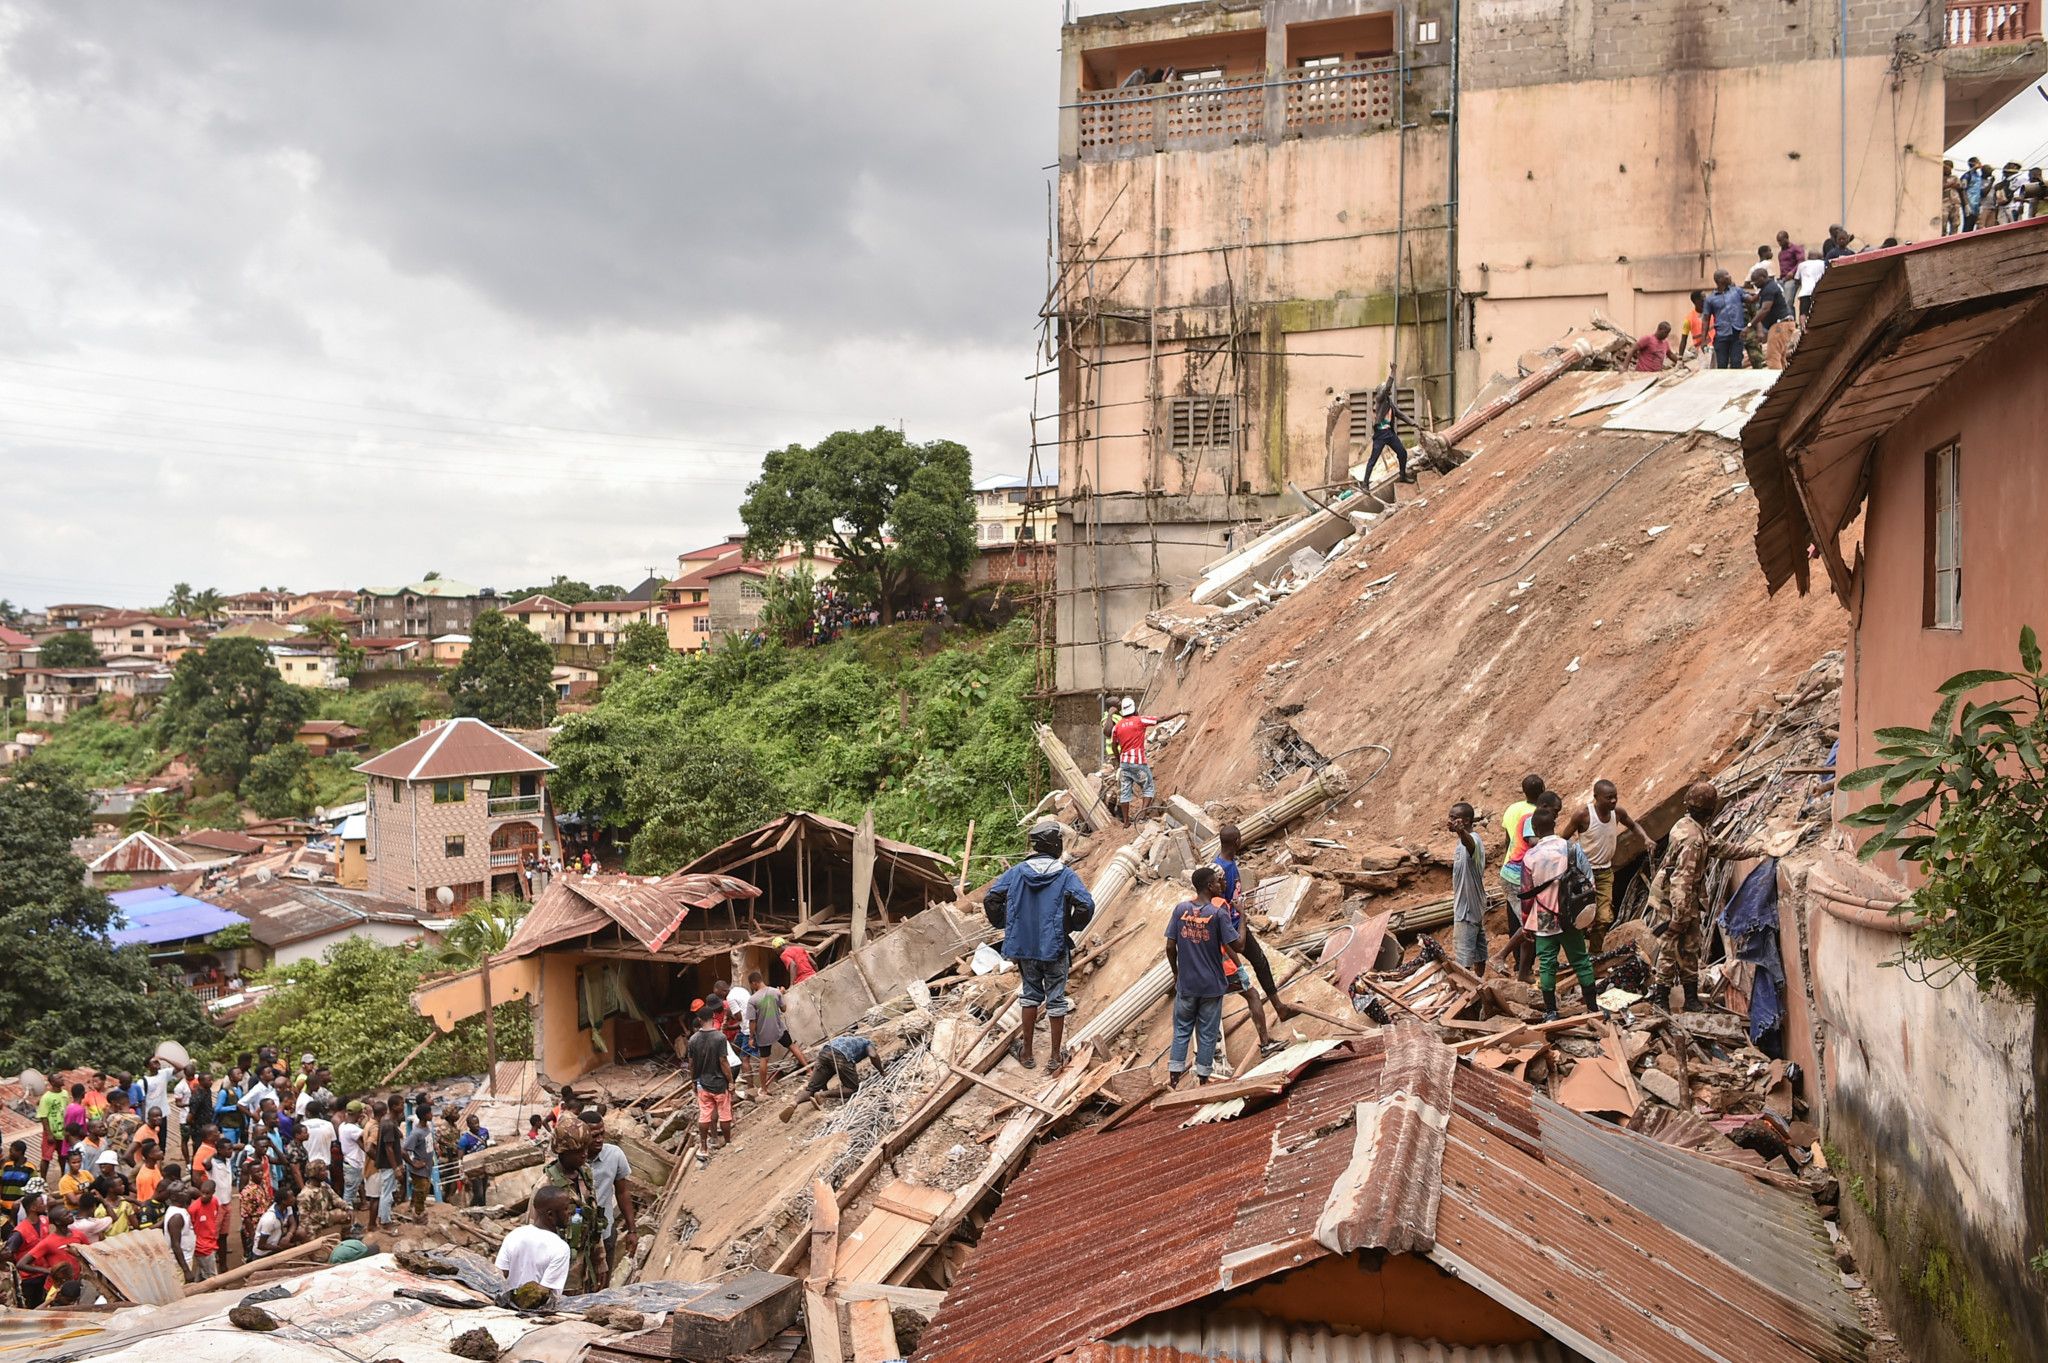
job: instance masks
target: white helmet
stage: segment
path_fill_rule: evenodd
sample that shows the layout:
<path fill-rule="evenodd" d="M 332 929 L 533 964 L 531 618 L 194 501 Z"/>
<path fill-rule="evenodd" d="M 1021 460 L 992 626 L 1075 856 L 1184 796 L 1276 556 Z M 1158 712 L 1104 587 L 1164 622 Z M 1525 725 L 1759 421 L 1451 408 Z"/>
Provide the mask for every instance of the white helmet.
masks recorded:
<path fill-rule="evenodd" d="M 1132 697 L 1126 696 L 1120 700 L 1119 713 L 1123 716 L 1130 716 L 1136 713 L 1136 702 Z"/>

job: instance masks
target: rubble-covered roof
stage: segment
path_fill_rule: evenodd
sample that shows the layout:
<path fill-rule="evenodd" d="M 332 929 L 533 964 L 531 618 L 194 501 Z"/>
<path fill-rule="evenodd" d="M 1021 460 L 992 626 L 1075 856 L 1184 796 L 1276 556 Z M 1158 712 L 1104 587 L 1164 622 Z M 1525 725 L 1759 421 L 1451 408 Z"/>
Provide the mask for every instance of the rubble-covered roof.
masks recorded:
<path fill-rule="evenodd" d="M 423 914 L 407 904 L 361 892 L 275 879 L 265 884 L 208 891 L 209 901 L 233 910 L 248 920 L 252 938 L 273 949 L 373 922 L 418 928 Z"/>
<path fill-rule="evenodd" d="M 851 825 L 810 811 L 793 811 L 711 849 L 682 868 L 683 872 L 707 872 L 739 867 L 756 859 L 755 853 L 787 843 L 793 825 L 801 825 L 804 835 L 836 853 L 851 856 L 856 829 Z M 875 840 L 878 865 L 894 864 L 897 876 L 911 876 L 931 890 L 943 892 L 946 898 L 952 898 L 951 858 L 915 845 L 877 836 Z"/>
<path fill-rule="evenodd" d="M 1833 1270 L 1811 1203 L 1545 1102 L 1520 1082 L 1463 1062 L 1456 1065 L 1437 1166 L 1424 1145 L 1399 1139 L 1367 1154 L 1361 1173 L 1353 1125 L 1360 1107 L 1398 1096 L 1408 1066 L 1388 1066 L 1385 1035 L 1359 1040 L 1301 1077 L 1272 1105 L 1220 1125 L 1181 1126 L 1180 1113 L 1149 1112 L 1110 1132 L 1077 1135 L 1046 1147 L 1013 1184 L 920 1344 L 917 1363 L 1040 1363 L 1155 1314 L 1287 1272 L 1332 1253 L 1317 1237 L 1334 1189 L 1385 1190 L 1377 1236 L 1419 1245 L 1415 1251 L 1564 1343 L 1593 1357 L 1656 1363 L 1704 1363 L 1730 1357 L 1846 1361 L 1861 1357 L 1862 1327 Z"/>

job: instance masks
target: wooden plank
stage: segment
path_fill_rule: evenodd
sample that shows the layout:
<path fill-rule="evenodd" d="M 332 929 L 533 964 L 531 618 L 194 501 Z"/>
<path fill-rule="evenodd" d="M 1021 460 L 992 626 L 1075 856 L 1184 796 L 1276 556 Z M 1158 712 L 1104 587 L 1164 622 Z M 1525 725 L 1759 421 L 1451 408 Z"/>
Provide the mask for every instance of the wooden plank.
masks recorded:
<path fill-rule="evenodd" d="M 1585 1027 L 1600 1020 L 1602 1014 L 1591 1012 L 1550 1022 L 1523 1025 L 1512 1030 L 1456 1043 L 1451 1047 L 1455 1052 L 1464 1053 L 1495 1045 L 1512 1047 L 1537 1036 L 1546 1036 L 1552 1033 L 1577 1027 Z"/>
<path fill-rule="evenodd" d="M 873 890 L 876 847 L 873 810 L 870 805 L 865 811 L 854 838 L 852 862 L 852 888 L 850 897 L 852 913 L 851 946 L 856 953 L 865 943 L 869 899 Z"/>
<path fill-rule="evenodd" d="M 387 1086 L 401 1073 L 434 1041 L 442 1035 L 439 1031 L 430 1029 L 429 1035 L 417 1045 L 390 1071 L 379 1080 L 376 1087 L 381 1088 Z"/>
<path fill-rule="evenodd" d="M 333 1233 L 245 1264 L 209 1278 L 185 1286 L 183 1295 L 190 1296 L 235 1286 L 248 1280 L 263 1270 L 296 1260 L 304 1260 L 330 1253 L 340 1240 L 339 1233 Z"/>
<path fill-rule="evenodd" d="M 1643 1096 L 1628 1059 L 1627 1051 L 1618 1029 L 1611 1020 L 1603 1018 L 1600 1027 L 1605 1043 L 1604 1050 L 1613 1063 L 1613 1068 L 1631 1096 L 1632 1103 L 1631 1112 L 1638 1110 L 1643 1106 Z"/>
<path fill-rule="evenodd" d="M 890 1306 L 887 1302 L 878 1300 L 863 1300 L 850 1303 L 848 1309 L 855 1363 L 886 1363 L 899 1357 Z"/>
<path fill-rule="evenodd" d="M 937 1218 L 946 1211 L 953 1198 L 943 1190 L 926 1188 L 898 1178 L 884 1188 L 860 1228 L 843 1239 L 836 1275 L 859 1281 L 884 1281 L 888 1270 L 917 1244 Z"/>
<path fill-rule="evenodd" d="M 830 1281 L 836 1272 L 840 1209 L 832 1189 L 824 1179 L 818 1178 L 812 1181 L 813 1204 L 810 1243 L 810 1273 L 814 1282 Z"/>
<path fill-rule="evenodd" d="M 976 821 L 971 817 L 966 833 L 959 875 L 956 888 L 958 893 L 963 894 L 967 892 Z"/>
<path fill-rule="evenodd" d="M 807 1288 L 804 1293 L 804 1315 L 813 1363 L 844 1363 L 845 1354 L 839 1327 L 837 1302 L 821 1292 Z"/>
<path fill-rule="evenodd" d="M 877 1300 L 908 1310 L 927 1319 L 936 1314 L 946 1295 L 943 1291 L 882 1284 L 856 1282 L 840 1280 L 833 1283 L 831 1291 L 839 1300 L 846 1302 Z"/>
<path fill-rule="evenodd" d="M 794 1278 L 751 1270 L 719 1283 L 718 1289 L 676 1306 L 670 1313 L 673 1355 L 678 1358 L 726 1358 L 754 1350 L 795 1322 L 805 1302 L 805 1287 Z"/>
<path fill-rule="evenodd" d="M 1152 1107 L 1160 1110 L 1228 1101 L 1233 1099 L 1277 1095 L 1289 1085 L 1289 1076 L 1276 1073 L 1241 1077 L 1169 1092 L 1153 1100 Z"/>
<path fill-rule="evenodd" d="M 1057 1111 L 983 1075 L 947 1060 L 946 1064 L 952 1072 L 970 1080 L 975 1084 L 988 1089 L 1015 1104 L 1035 1109 L 1049 1116 L 1060 1116 Z"/>
<path fill-rule="evenodd" d="M 1095 780 L 1085 773 L 1049 726 L 1037 723 L 1034 727 L 1034 737 L 1057 777 L 1074 799 L 1078 813 L 1091 832 L 1102 832 L 1116 825 L 1116 819 L 1099 794 Z"/>

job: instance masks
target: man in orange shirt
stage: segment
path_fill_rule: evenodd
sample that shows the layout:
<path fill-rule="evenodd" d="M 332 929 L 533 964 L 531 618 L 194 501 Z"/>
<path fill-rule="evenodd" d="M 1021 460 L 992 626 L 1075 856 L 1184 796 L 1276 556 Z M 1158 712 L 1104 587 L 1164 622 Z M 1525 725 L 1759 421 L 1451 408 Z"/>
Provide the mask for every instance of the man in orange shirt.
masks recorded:
<path fill-rule="evenodd" d="M 1156 786 L 1148 760 L 1146 747 L 1149 730 L 1163 723 L 1186 716 L 1187 712 L 1179 712 L 1161 718 L 1137 714 L 1135 699 L 1127 696 L 1120 701 L 1119 717 L 1111 729 L 1111 737 L 1117 754 L 1119 789 L 1119 815 L 1127 824 L 1143 816 L 1156 794 Z"/>

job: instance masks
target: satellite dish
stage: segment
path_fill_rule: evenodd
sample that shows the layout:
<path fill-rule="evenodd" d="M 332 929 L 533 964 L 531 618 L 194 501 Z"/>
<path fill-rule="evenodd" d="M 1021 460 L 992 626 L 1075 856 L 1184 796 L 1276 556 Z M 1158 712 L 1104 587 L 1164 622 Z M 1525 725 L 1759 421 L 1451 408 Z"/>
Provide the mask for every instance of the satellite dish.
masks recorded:
<path fill-rule="evenodd" d="M 19 1081 L 26 1095 L 31 1098 L 40 1098 L 49 1088 L 49 1080 L 40 1072 L 31 1068 L 23 1071 L 19 1077 Z"/>
<path fill-rule="evenodd" d="M 444 908 L 452 906 L 455 899 L 454 891 L 449 886 L 441 886 L 435 892 L 436 901 Z"/>
<path fill-rule="evenodd" d="M 257 885 L 266 885 L 270 883 L 273 877 L 271 869 L 267 867 L 261 867 L 254 872 Z"/>

